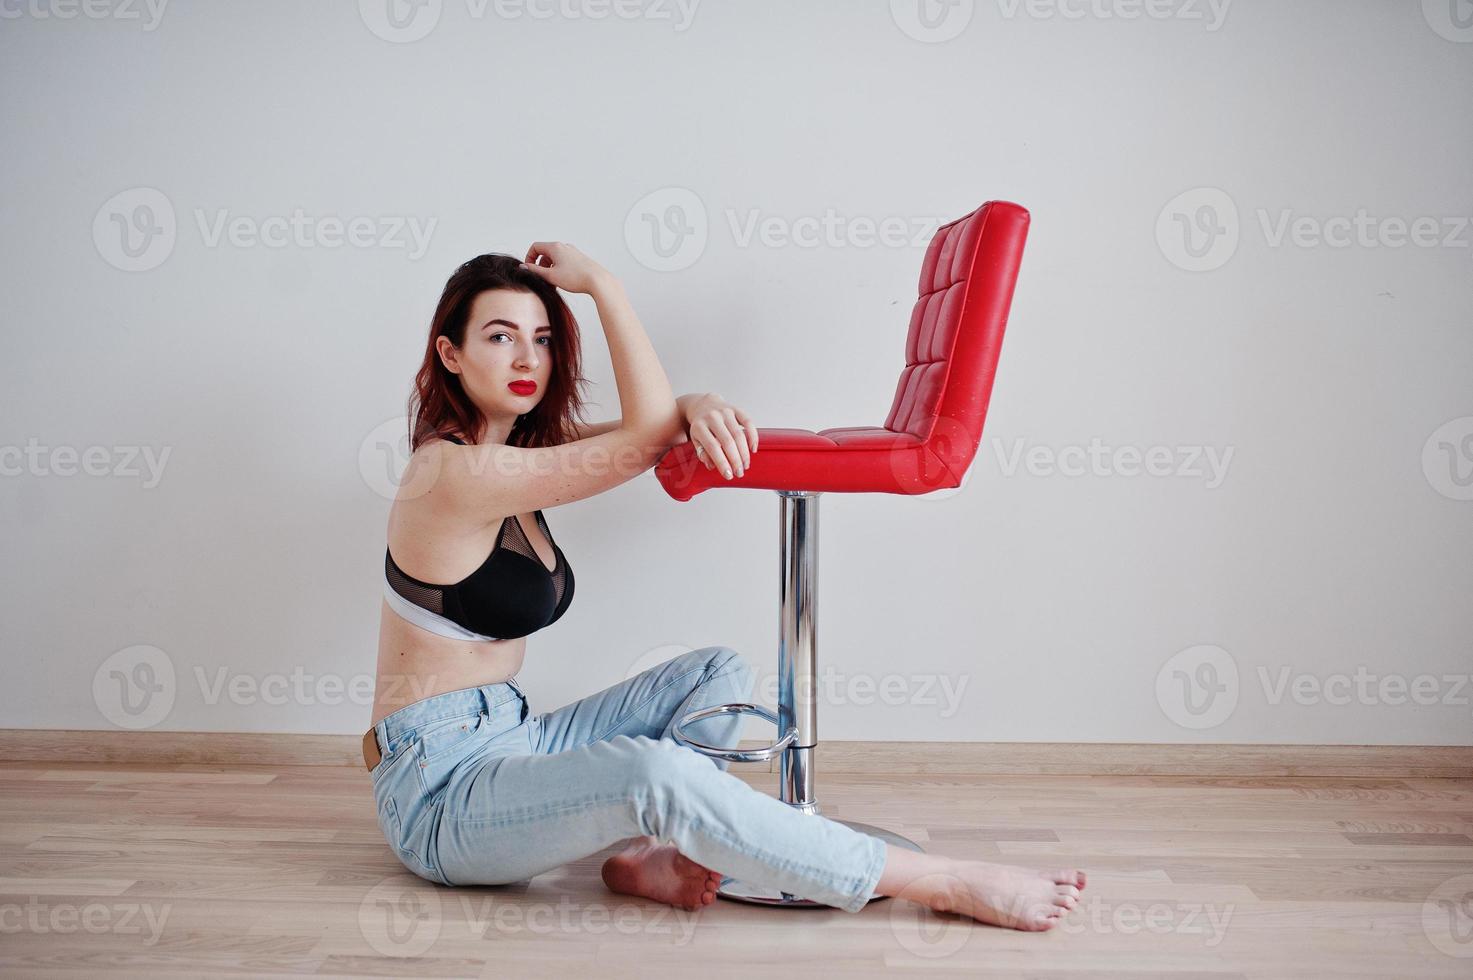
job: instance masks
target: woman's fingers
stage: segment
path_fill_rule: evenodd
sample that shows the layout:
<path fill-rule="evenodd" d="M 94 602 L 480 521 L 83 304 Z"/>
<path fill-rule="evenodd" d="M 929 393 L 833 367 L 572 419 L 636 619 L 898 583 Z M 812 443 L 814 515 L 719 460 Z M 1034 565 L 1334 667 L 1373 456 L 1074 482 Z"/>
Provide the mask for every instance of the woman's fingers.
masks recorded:
<path fill-rule="evenodd" d="M 746 412 L 734 406 L 722 404 L 703 414 L 690 427 L 690 439 L 695 445 L 697 456 L 710 469 L 719 471 L 727 478 L 744 476 L 751 465 L 751 455 L 757 450 L 758 434 L 756 426 Z"/>
<path fill-rule="evenodd" d="M 727 428 L 725 417 L 719 417 L 711 426 L 712 432 L 718 443 L 723 454 L 723 475 L 730 477 L 734 473 L 738 476 L 742 475 L 741 456 L 734 438 Z"/>
<path fill-rule="evenodd" d="M 690 429 L 691 439 L 704 454 L 707 468 L 721 472 L 725 476 L 730 476 L 731 465 L 720 439 L 715 433 L 710 423 L 704 419 L 699 419 Z"/>
<path fill-rule="evenodd" d="M 732 410 L 728 407 L 724 411 L 717 434 L 729 458 L 736 466 L 738 476 L 743 475 L 750 462 L 747 448 L 745 432 L 736 422 Z"/>
<path fill-rule="evenodd" d="M 758 430 L 754 422 L 744 410 L 733 406 L 733 410 L 737 421 L 745 431 L 751 452 L 756 452 L 758 447 Z"/>

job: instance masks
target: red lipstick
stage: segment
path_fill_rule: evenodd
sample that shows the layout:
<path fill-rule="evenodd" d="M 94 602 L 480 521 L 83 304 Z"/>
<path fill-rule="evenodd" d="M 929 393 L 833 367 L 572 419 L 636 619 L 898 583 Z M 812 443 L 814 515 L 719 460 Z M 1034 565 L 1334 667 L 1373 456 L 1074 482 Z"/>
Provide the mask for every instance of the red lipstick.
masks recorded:
<path fill-rule="evenodd" d="M 523 396 L 527 396 L 535 393 L 537 389 L 537 385 L 535 381 L 527 380 L 520 380 L 509 383 L 508 387 L 513 393 Z"/>

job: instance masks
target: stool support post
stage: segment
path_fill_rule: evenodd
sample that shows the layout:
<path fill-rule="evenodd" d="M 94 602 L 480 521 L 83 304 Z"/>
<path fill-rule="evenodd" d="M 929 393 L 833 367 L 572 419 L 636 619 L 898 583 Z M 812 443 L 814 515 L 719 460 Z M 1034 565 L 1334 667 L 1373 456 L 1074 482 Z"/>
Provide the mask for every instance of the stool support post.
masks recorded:
<path fill-rule="evenodd" d="M 817 615 L 819 536 L 819 493 L 806 491 L 779 491 L 779 616 L 778 695 L 779 733 L 793 729 L 797 736 L 780 757 L 779 798 L 790 805 L 816 813 L 814 754 L 818 742 L 816 665 L 817 661 Z"/>
<path fill-rule="evenodd" d="M 816 613 L 819 536 L 819 491 L 778 490 L 779 500 L 779 610 L 778 703 L 776 714 L 758 705 L 744 703 L 720 705 L 687 714 L 672 729 L 675 739 L 709 756 L 741 762 L 761 762 L 778 755 L 780 762 L 779 799 L 806 814 L 819 815 L 815 786 L 815 755 L 818 743 L 817 722 L 818 699 Z M 722 714 L 754 714 L 776 724 L 779 740 L 759 749 L 740 750 L 697 743 L 684 734 L 685 725 Z M 820 902 L 750 884 L 726 876 L 716 894 L 730 900 L 786 908 L 823 908 Z M 923 851 L 914 841 L 881 827 L 845 819 L 835 821 L 894 846 Z M 874 893 L 870 901 L 885 897 Z"/>

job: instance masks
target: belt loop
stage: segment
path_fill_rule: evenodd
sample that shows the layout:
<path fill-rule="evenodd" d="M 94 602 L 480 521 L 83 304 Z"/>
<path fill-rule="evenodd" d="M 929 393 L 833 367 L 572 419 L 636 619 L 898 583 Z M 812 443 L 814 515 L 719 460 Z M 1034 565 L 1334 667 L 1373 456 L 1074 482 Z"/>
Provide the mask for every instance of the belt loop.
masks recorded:
<path fill-rule="evenodd" d="M 519 723 L 526 721 L 529 711 L 528 700 L 525 694 L 516 683 L 514 675 L 507 683 L 519 696 L 521 703 L 521 709 Z"/>

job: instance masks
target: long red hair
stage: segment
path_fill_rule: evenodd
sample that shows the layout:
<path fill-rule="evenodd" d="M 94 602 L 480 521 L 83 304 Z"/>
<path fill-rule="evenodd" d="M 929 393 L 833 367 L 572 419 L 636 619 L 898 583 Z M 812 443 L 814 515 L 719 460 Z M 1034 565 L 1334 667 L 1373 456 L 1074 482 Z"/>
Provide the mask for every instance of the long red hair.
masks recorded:
<path fill-rule="evenodd" d="M 494 253 L 477 256 L 462 264 L 449 278 L 434 312 L 423 362 L 416 374 L 408 406 L 412 452 L 429 439 L 459 432 L 476 440 L 483 419 L 463 389 L 460 376 L 446 369 L 436 349 L 437 338 L 446 335 L 457 348 L 463 347 L 474 298 L 486 290 L 510 289 L 533 293 L 543 301 L 551 327 L 552 370 L 546 393 L 534 409 L 515 420 L 507 445 L 532 448 L 559 445 L 576 439 L 575 420 L 581 421 L 584 407 L 582 389 L 589 381 L 581 375 L 581 343 L 577 321 L 556 288 L 535 273 L 518 267 L 521 260 L 506 254 Z"/>

